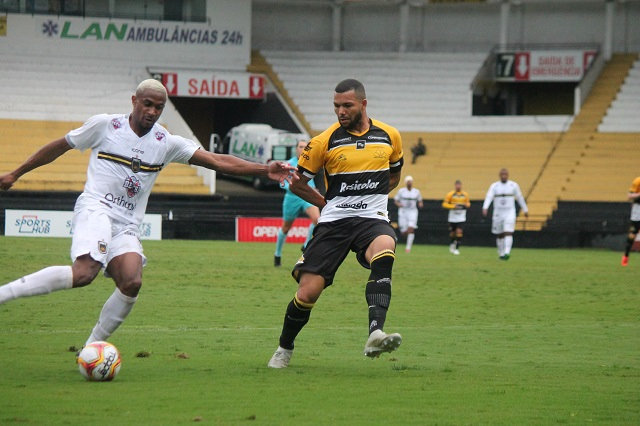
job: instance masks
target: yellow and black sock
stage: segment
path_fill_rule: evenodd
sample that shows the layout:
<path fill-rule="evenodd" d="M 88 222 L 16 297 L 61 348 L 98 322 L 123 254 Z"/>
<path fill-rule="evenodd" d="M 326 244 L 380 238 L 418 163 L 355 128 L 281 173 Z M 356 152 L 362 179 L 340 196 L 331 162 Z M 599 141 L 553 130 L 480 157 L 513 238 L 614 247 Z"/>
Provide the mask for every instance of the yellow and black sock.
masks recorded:
<path fill-rule="evenodd" d="M 309 320 L 311 311 L 314 305 L 313 303 L 306 303 L 299 300 L 296 293 L 293 299 L 288 305 L 284 320 L 282 332 L 279 340 L 279 344 L 282 348 L 289 349 L 294 349 L 294 341 L 299 333 Z"/>
<path fill-rule="evenodd" d="M 385 250 L 374 255 L 370 263 L 371 273 L 367 283 L 365 292 L 366 298 L 369 308 L 369 334 L 377 329 L 383 330 L 386 315 L 390 304 L 391 294 L 391 276 L 395 255 L 392 250 Z"/>

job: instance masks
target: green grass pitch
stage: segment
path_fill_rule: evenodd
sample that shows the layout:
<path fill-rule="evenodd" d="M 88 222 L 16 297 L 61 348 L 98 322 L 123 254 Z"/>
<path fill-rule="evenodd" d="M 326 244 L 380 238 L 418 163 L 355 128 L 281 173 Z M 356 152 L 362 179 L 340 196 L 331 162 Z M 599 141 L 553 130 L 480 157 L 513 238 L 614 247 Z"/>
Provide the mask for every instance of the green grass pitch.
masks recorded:
<path fill-rule="evenodd" d="M 461 247 L 461 256 L 452 256 L 445 246 L 415 246 L 409 255 L 400 244 L 394 269 L 392 301 L 385 329 L 404 335 L 400 350 L 371 361 L 362 354 L 367 335 L 367 310 L 363 289 L 368 275 L 351 254 L 344 263 L 333 286 L 326 290 L 314 309 L 309 323 L 299 336 L 289 369 L 271 370 L 265 366 L 276 348 L 285 308 L 297 288 L 289 272 L 300 253 L 298 244 L 285 245 L 282 268 L 273 268 L 273 244 L 170 240 L 143 243 L 149 260 L 140 297 L 129 318 L 110 339 L 122 352 L 122 369 L 113 383 L 86 382 L 78 373 L 70 346 L 80 347 L 92 329 L 102 305 L 113 290 L 113 282 L 101 276 L 89 287 L 13 301 L 0 306 L 0 424 L 64 424 L 177 425 L 181 424 L 340 425 L 512 425 L 593 424 L 630 425 L 640 423 L 640 254 L 633 253 L 627 268 L 619 266 L 621 253 L 607 250 L 538 250 L 517 248 L 517 233 L 511 261 L 498 261 L 495 248 Z M 0 237 L 0 284 L 48 266 L 69 264 L 70 240 Z"/>

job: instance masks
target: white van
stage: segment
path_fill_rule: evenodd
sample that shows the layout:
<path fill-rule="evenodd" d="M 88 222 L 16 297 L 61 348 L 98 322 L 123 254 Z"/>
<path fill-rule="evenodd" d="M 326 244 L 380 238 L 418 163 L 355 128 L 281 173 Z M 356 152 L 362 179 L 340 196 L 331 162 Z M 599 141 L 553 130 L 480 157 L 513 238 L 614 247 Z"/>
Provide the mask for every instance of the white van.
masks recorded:
<path fill-rule="evenodd" d="M 274 128 L 266 124 L 242 124 L 231 129 L 222 141 L 217 135 L 211 135 L 215 152 L 233 155 L 248 161 L 266 164 L 272 161 L 286 161 L 295 155 L 295 147 L 300 140 L 309 140 L 309 135 L 302 133 L 293 133 L 283 130 Z M 255 188 L 260 189 L 269 184 L 276 184 L 265 177 L 256 176 L 249 178 Z"/>

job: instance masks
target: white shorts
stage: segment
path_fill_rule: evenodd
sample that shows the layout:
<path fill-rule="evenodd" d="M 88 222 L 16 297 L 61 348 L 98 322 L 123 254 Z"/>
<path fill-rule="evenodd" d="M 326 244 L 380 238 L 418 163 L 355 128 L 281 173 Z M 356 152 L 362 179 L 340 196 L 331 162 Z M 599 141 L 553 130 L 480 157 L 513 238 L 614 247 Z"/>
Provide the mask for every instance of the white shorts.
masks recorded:
<path fill-rule="evenodd" d="M 515 218 L 508 217 L 508 218 L 499 217 L 492 220 L 492 233 L 498 235 L 496 234 L 509 233 L 513 233 L 515 229 L 515 225 L 516 221 Z"/>
<path fill-rule="evenodd" d="M 405 232 L 409 228 L 417 229 L 418 211 L 417 209 L 402 209 L 402 208 L 398 210 L 398 227 L 401 232 Z"/>
<path fill-rule="evenodd" d="M 146 258 L 143 253 L 139 229 L 136 225 L 123 223 L 111 218 L 101 211 L 82 210 L 74 215 L 72 223 L 72 234 L 71 257 L 72 261 L 83 255 L 88 254 L 95 260 L 102 263 L 104 269 L 114 257 L 127 253 L 138 253 L 142 259 L 142 265 L 146 266 Z"/>

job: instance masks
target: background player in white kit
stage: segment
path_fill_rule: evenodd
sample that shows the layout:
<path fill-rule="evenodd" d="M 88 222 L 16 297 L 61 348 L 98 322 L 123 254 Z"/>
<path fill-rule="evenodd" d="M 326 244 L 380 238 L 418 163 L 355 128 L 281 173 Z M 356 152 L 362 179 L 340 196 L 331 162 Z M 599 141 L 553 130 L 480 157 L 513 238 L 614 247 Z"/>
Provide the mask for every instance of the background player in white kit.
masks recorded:
<path fill-rule="evenodd" d="M 513 233 L 515 229 L 516 217 L 516 211 L 515 202 L 517 201 L 523 211 L 524 216 L 528 218 L 528 208 L 519 186 L 516 182 L 509 180 L 509 174 L 508 169 L 504 168 L 499 171 L 500 180 L 490 185 L 484 201 L 482 213 L 486 218 L 489 207 L 493 201 L 492 233 L 496 235 L 496 243 L 498 252 L 501 260 L 509 260 L 510 254 L 513 243 Z"/>
<path fill-rule="evenodd" d="M 423 201 L 421 193 L 418 189 L 413 187 L 413 176 L 406 176 L 404 181 L 406 186 L 404 188 L 400 188 L 394 198 L 394 202 L 398 208 L 398 227 L 401 233 L 406 236 L 407 240 L 405 249 L 406 253 L 410 253 L 415 237 L 414 231 L 417 227 L 418 213 L 418 208 L 423 208 Z"/>
<path fill-rule="evenodd" d="M 104 267 L 106 276 L 113 278 L 117 287 L 104 305 L 97 322 L 86 343 L 108 339 L 130 313 L 142 284 L 142 269 L 146 262 L 141 243 L 139 227 L 144 216 L 150 192 L 161 169 L 170 162 L 191 164 L 235 175 L 262 175 L 283 182 L 295 168 L 281 162 L 263 165 L 242 160 L 232 156 L 212 153 L 199 148 L 194 141 L 170 134 L 157 122 L 167 101 L 167 93 L 163 85 L 156 80 L 148 79 L 140 83 L 132 99 L 133 111 L 129 114 L 108 115 L 103 113 L 90 118 L 79 128 L 45 145 L 15 170 L 0 177 L 0 190 L 7 190 L 25 173 L 51 162 L 73 148 L 82 151 L 92 149 L 84 192 L 78 197 L 74 210 L 72 243 L 71 250 L 72 266 L 51 266 L 0 287 L 0 304 L 17 298 L 47 294 L 54 291 L 86 286 L 91 283 Z"/>

